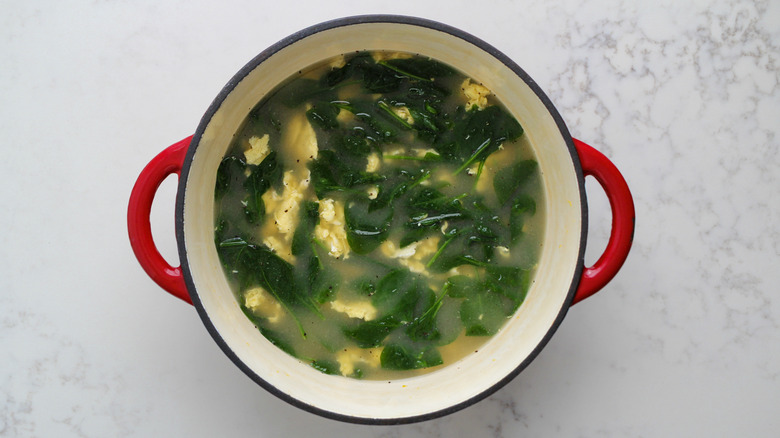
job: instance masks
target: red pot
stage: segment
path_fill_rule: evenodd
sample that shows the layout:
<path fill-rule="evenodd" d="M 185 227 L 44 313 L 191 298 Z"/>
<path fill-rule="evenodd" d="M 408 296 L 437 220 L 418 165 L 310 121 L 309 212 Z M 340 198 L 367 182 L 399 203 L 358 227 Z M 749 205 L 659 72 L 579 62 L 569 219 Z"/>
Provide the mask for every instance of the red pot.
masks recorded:
<path fill-rule="evenodd" d="M 497 50 L 473 36 L 440 23 L 400 16 L 361 16 L 337 20 L 310 27 L 283 40 L 258 55 L 227 83 L 205 114 L 193 135 L 165 149 L 142 170 L 131 195 L 128 213 L 128 229 L 133 250 L 145 271 L 165 290 L 195 306 L 207 330 L 229 358 L 255 382 L 291 404 L 326 417 L 358 423 L 383 424 L 405 423 L 433 418 L 454 412 L 488 396 L 515 377 L 542 349 L 561 322 L 570 306 L 602 289 L 617 273 L 629 253 L 634 229 L 634 205 L 628 186 L 616 167 L 598 151 L 571 137 L 557 110 L 534 81 L 521 68 Z M 217 168 L 234 134 L 253 106 L 269 91 L 293 73 L 326 58 L 359 50 L 390 50 L 420 53 L 453 66 L 490 88 L 524 127 L 537 157 L 546 192 L 546 231 L 535 279 L 522 306 L 504 328 L 474 354 L 432 373 L 391 381 L 365 381 L 325 375 L 271 345 L 242 314 L 224 276 L 213 241 L 214 188 Z M 173 172 L 180 176 L 176 204 L 176 231 L 181 267 L 169 266 L 154 246 L 149 219 L 152 202 L 159 184 Z M 592 267 L 583 267 L 587 228 L 587 205 L 583 179 L 591 174 L 605 190 L 612 210 L 612 231 L 605 252 Z"/>

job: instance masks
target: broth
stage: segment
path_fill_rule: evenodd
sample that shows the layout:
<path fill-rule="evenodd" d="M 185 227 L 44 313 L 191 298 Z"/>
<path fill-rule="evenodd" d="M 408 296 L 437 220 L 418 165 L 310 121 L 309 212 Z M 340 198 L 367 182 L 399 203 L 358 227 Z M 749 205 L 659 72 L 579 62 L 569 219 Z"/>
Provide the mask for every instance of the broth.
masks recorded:
<path fill-rule="evenodd" d="M 299 72 L 262 99 L 250 113 L 219 166 L 215 191 L 215 245 L 240 308 L 270 342 L 324 373 L 364 379 L 393 379 L 430 371 L 452 363 L 474 351 L 500 329 L 522 303 L 533 278 L 542 239 L 544 190 L 532 150 L 520 125 L 489 90 L 454 69 L 429 58 L 398 52 L 358 52 L 332 59 Z"/>

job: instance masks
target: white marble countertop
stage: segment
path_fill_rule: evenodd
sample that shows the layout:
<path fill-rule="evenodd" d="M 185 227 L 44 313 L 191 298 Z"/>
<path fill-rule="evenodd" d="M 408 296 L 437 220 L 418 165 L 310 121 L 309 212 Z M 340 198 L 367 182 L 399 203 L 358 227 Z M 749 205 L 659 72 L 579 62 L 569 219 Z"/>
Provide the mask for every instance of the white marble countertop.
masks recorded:
<path fill-rule="evenodd" d="M 466 1 L 431 2 L 371 2 L 142 1 L 4 2 L 0 28 L 0 177 L 2 266 L 0 289 L 0 436 L 133 436 L 310 436 L 314 437 L 521 436 L 644 437 L 695 436 L 778 436 L 780 421 L 780 91 L 780 1 L 625 2 L 621 1 L 497 1 L 482 9 Z M 456 26 L 496 46 L 523 67 L 549 95 L 574 134 L 607 154 L 625 174 L 636 200 L 637 224 L 634 248 L 622 271 L 602 292 L 573 308 L 552 340 L 533 363 L 507 386 L 478 404 L 441 419 L 405 426 L 358 426 L 321 418 L 292 407 L 255 385 L 219 351 L 192 308 L 166 294 L 145 275 L 132 255 L 126 233 L 126 206 L 131 187 L 143 166 L 166 146 L 192 133 L 210 102 L 235 71 L 266 47 L 300 28 L 333 18 L 362 13 L 392 13 L 421 16 Z M 168 259 L 176 261 L 173 222 L 175 179 L 168 179 L 159 191 L 152 216 L 157 243 Z M 604 244 L 610 223 L 606 198 L 595 183 L 587 183 L 592 218 L 587 262 L 594 262 Z"/>

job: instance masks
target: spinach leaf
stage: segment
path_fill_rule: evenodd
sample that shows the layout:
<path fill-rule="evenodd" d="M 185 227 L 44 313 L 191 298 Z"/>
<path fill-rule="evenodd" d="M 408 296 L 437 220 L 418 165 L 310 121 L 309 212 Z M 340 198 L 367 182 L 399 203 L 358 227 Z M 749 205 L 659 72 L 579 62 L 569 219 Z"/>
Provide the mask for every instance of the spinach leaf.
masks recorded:
<path fill-rule="evenodd" d="M 412 218 L 410 222 L 407 223 L 407 226 L 412 229 L 424 227 L 437 227 L 444 221 L 462 218 L 465 214 L 455 211 L 457 212 L 442 213 L 431 216 L 425 215 Z"/>
<path fill-rule="evenodd" d="M 443 361 L 439 352 L 435 347 L 428 345 L 423 346 L 411 345 L 406 345 L 398 343 L 389 343 L 383 350 L 380 356 L 380 361 L 382 368 L 396 370 L 405 370 L 425 368 L 441 365 Z"/>
<path fill-rule="evenodd" d="M 429 317 L 425 315 L 415 320 L 407 326 L 405 332 L 409 339 L 416 341 L 436 341 L 442 337 L 436 325 L 436 316 L 441 306 L 441 302 L 433 306 Z"/>
<path fill-rule="evenodd" d="M 224 213 L 220 213 L 220 214 L 216 222 L 215 229 L 215 244 L 219 245 L 219 243 L 226 239 L 227 231 L 230 227 L 229 223 L 224 217 Z"/>
<path fill-rule="evenodd" d="M 293 357 L 297 357 L 297 355 L 291 344 L 286 341 L 279 332 L 261 326 L 257 326 L 260 333 L 274 345 Z"/>
<path fill-rule="evenodd" d="M 265 105 L 259 105 L 251 110 L 247 118 L 248 127 L 244 130 L 248 131 L 269 134 L 270 138 L 270 143 L 274 144 L 278 136 L 281 132 L 282 125 L 281 120 L 283 118 L 282 113 L 275 105 L 267 102 Z"/>
<path fill-rule="evenodd" d="M 451 221 L 444 238 L 436 252 L 427 263 L 427 267 L 436 272 L 445 272 L 455 267 L 466 264 L 483 267 L 492 262 L 496 246 L 509 238 L 509 231 L 492 209 L 483 204 L 479 197 L 471 197 L 469 201 L 463 204 L 461 213 L 459 217 L 445 216 Z M 436 217 L 432 217 L 427 220 L 439 219 Z"/>
<path fill-rule="evenodd" d="M 314 230 L 319 221 L 319 203 L 311 201 L 305 201 L 302 205 L 299 224 L 294 233 L 291 245 L 291 251 L 298 259 L 298 264 L 296 272 L 301 272 L 303 275 L 297 279 L 299 290 L 309 290 L 309 297 L 316 303 L 322 304 L 334 298 L 340 284 L 340 277 L 336 271 L 325 267 L 317 252 L 317 248 L 314 242 Z"/>
<path fill-rule="evenodd" d="M 453 197 L 446 196 L 436 189 L 432 187 L 419 186 L 412 191 L 406 200 L 407 210 L 410 216 L 409 220 L 404 224 L 406 231 L 400 241 L 400 246 L 404 247 L 413 242 L 420 240 L 428 235 L 438 232 L 446 220 L 450 222 L 469 218 L 469 214 L 464 208 L 460 201 L 466 194 Z"/>
<path fill-rule="evenodd" d="M 365 277 L 355 281 L 352 287 L 362 295 L 368 297 L 373 296 L 376 292 L 376 284 L 371 278 Z"/>
<path fill-rule="evenodd" d="M 216 249 L 224 265 L 231 267 L 229 275 L 237 277 L 238 282 L 242 289 L 251 285 L 258 285 L 270 293 L 295 320 L 301 334 L 305 338 L 305 333 L 295 312 L 296 308 L 305 307 L 318 314 L 317 307 L 308 295 L 299 293 L 295 280 L 295 272 L 292 265 L 278 256 L 266 247 L 248 243 L 240 237 L 236 237 L 220 242 Z"/>
<path fill-rule="evenodd" d="M 419 187 L 408 199 L 407 204 L 410 210 L 417 212 L 428 212 L 443 213 L 463 210 L 458 198 L 451 198 L 446 196 L 438 190 L 432 187 Z"/>
<path fill-rule="evenodd" d="M 516 194 L 526 186 L 537 169 L 537 163 L 533 160 L 526 160 L 515 163 L 500 170 L 496 174 L 493 181 L 494 190 L 500 205 L 505 205 L 516 196 Z"/>
<path fill-rule="evenodd" d="M 217 171 L 217 181 L 215 185 L 215 200 L 219 214 L 215 221 L 214 234 L 214 243 L 217 244 L 228 239 L 243 236 L 250 236 L 257 230 L 255 225 L 260 220 L 264 209 L 261 203 L 259 207 L 259 214 L 254 216 L 248 216 L 249 197 L 245 193 L 243 186 L 247 181 L 246 172 L 247 165 L 241 158 L 234 156 L 228 156 L 223 159 Z M 228 218 L 239 218 L 244 216 L 245 220 L 228 220 Z"/>
<path fill-rule="evenodd" d="M 436 79 L 450 76 L 455 72 L 451 68 L 432 59 L 416 58 L 384 60 L 376 62 L 370 54 L 363 52 L 349 58 L 341 68 L 334 68 L 323 77 L 323 84 L 331 87 L 344 82 L 351 78 L 356 78 L 360 79 L 364 88 L 373 93 L 391 93 L 398 90 L 406 81 L 419 82 L 417 81 L 430 82 Z"/>
<path fill-rule="evenodd" d="M 473 258 L 473 260 L 482 263 L 491 263 L 495 248 L 501 242 L 508 240 L 508 231 L 498 215 L 490 208 L 484 204 L 480 198 L 475 198 L 470 203 L 470 207 L 469 212 L 472 218 L 471 227 L 464 228 L 462 236 L 467 242 L 463 251 L 464 256 Z"/>
<path fill-rule="evenodd" d="M 372 296 L 372 302 L 375 307 L 384 312 L 388 311 L 394 306 L 398 299 L 402 295 L 413 286 L 413 278 L 408 270 L 399 268 L 391 271 L 381 278 L 376 287 L 375 293 Z"/>
<path fill-rule="evenodd" d="M 390 93 L 398 90 L 405 78 L 394 71 L 377 64 L 364 63 L 358 67 L 362 76 L 363 87 L 371 93 Z"/>
<path fill-rule="evenodd" d="M 243 186 L 247 192 L 247 197 L 245 201 L 244 213 L 246 218 L 249 223 L 256 224 L 262 223 L 265 213 L 265 206 L 261 196 L 273 185 L 277 186 L 281 184 L 283 173 L 283 169 L 281 165 L 277 160 L 276 152 L 270 152 L 259 165 L 246 165 L 251 172 L 244 182 Z"/>
<path fill-rule="evenodd" d="M 333 148 L 337 151 L 342 152 L 348 155 L 364 158 L 372 151 L 372 141 L 370 141 L 364 129 L 360 128 L 354 128 L 346 130 L 335 137 L 333 143 Z M 365 167 L 364 161 L 359 162 Z"/>
<path fill-rule="evenodd" d="M 338 127 L 339 123 L 337 117 L 340 111 L 340 108 L 326 101 L 319 101 L 314 103 L 310 109 L 306 113 L 308 120 L 313 124 L 325 130 L 330 130 Z"/>
<path fill-rule="evenodd" d="M 333 68 L 321 78 L 321 86 L 332 87 L 342 84 L 352 82 L 348 79 L 354 79 L 360 82 L 365 89 L 373 93 L 387 93 L 395 91 L 401 84 L 405 78 L 401 75 L 394 71 L 377 64 L 369 52 L 360 52 L 348 58 L 343 66 L 339 68 Z"/>
<path fill-rule="evenodd" d="M 245 315 L 255 326 L 261 333 L 266 338 L 274 345 L 292 356 L 297 357 L 295 351 L 288 341 L 285 340 L 282 334 L 266 327 L 267 323 L 267 319 L 256 315 L 242 303 L 240 303 L 240 308 Z"/>
<path fill-rule="evenodd" d="M 372 298 L 372 303 L 387 320 L 394 321 L 401 325 L 406 325 L 419 318 L 435 304 L 436 294 L 415 274 L 413 274 L 407 269 L 398 268 L 391 271 L 379 280 Z"/>
<path fill-rule="evenodd" d="M 351 77 L 354 72 L 354 65 L 350 63 L 345 63 L 345 65 L 341 67 L 335 67 L 326 73 L 321 77 L 320 82 L 323 86 L 330 88 L 334 87 L 345 81 Z"/>
<path fill-rule="evenodd" d="M 328 100 L 329 97 L 333 97 L 334 93 L 330 87 L 324 86 L 318 81 L 313 79 L 298 79 L 279 89 L 277 93 L 280 101 L 286 106 L 290 108 L 294 108 L 299 106 L 305 102 L 314 98 L 318 98 L 321 100 Z M 328 96 L 322 97 L 327 94 Z"/>
<path fill-rule="evenodd" d="M 340 365 L 335 361 L 327 360 L 321 359 L 323 360 L 315 360 L 310 363 L 311 366 L 319 371 L 329 375 L 335 375 L 339 374 L 340 369 Z"/>
<path fill-rule="evenodd" d="M 246 177 L 244 174 L 247 164 L 240 158 L 232 155 L 224 158 L 219 165 L 217 172 L 217 177 L 215 187 L 215 198 L 218 199 L 222 198 L 234 185 L 242 184 Z"/>
<path fill-rule="evenodd" d="M 414 57 L 410 58 L 399 58 L 380 61 L 377 63 L 409 78 L 425 81 L 433 81 L 438 78 L 448 77 L 455 73 L 453 69 L 430 58 Z"/>
<path fill-rule="evenodd" d="M 432 115 L 438 115 L 442 113 L 441 105 L 447 97 L 451 94 L 448 89 L 440 86 L 433 82 L 418 82 L 411 84 L 401 96 L 406 101 L 413 107 Z"/>
<path fill-rule="evenodd" d="M 464 248 L 462 246 L 450 245 L 448 239 L 440 249 L 444 250 L 440 253 L 435 255 L 438 256 L 430 262 L 428 267 L 434 272 L 444 273 L 459 266 L 471 264 L 472 265 L 478 266 L 481 262 L 471 255 L 463 255 Z"/>
<path fill-rule="evenodd" d="M 418 134 L 423 139 L 431 141 L 434 141 L 437 134 L 444 129 L 444 128 L 439 125 L 438 118 L 433 114 L 428 111 L 422 111 L 416 108 L 409 107 L 409 111 L 414 121 L 414 127 L 418 130 Z"/>
<path fill-rule="evenodd" d="M 299 256 L 309 251 L 315 228 L 319 221 L 319 203 L 312 201 L 304 201 L 300 213 L 300 219 L 299 224 L 294 233 L 291 245 L 291 249 L 292 255 Z"/>
<path fill-rule="evenodd" d="M 391 271 L 381 279 L 377 285 L 376 293 L 372 297 L 372 303 L 381 313 L 384 317 L 401 324 L 406 324 L 414 319 L 415 312 L 422 297 L 422 291 L 416 278 L 408 270 L 399 268 Z"/>
<path fill-rule="evenodd" d="M 297 292 L 294 283 L 290 280 L 294 278 L 294 270 L 293 266 L 265 247 L 258 247 L 249 245 L 246 249 L 244 259 L 242 264 L 244 268 L 252 270 L 259 285 L 272 294 L 279 302 L 291 308 L 305 303 Z"/>
<path fill-rule="evenodd" d="M 488 291 L 482 293 L 473 295 L 465 299 L 462 303 L 460 309 L 461 320 L 466 329 L 466 336 L 489 336 L 495 334 L 507 319 L 504 308 L 504 305 L 500 295 Z"/>
<path fill-rule="evenodd" d="M 427 227 L 420 227 L 410 230 L 406 231 L 399 241 L 399 247 L 404 248 L 409 245 L 415 242 L 419 241 L 423 239 L 428 235 L 436 232 L 438 223 Z"/>
<path fill-rule="evenodd" d="M 430 170 L 422 168 L 415 171 L 411 171 L 404 169 L 397 169 L 389 175 L 386 175 L 386 179 L 379 185 L 379 192 L 376 199 L 371 201 L 370 211 L 384 208 L 389 206 L 396 199 L 401 197 L 409 190 L 417 186 L 421 183 L 429 178 L 431 174 Z"/>
<path fill-rule="evenodd" d="M 308 272 L 307 281 L 307 286 L 311 299 L 315 302 L 321 304 L 330 301 L 334 299 L 341 283 L 341 279 L 337 271 L 325 267 L 317 254 L 313 253 L 308 261 L 308 268 L 304 271 Z"/>
<path fill-rule="evenodd" d="M 395 112 L 394 107 L 404 107 L 404 104 L 390 101 L 390 103 L 383 99 L 380 99 L 377 103 L 377 105 L 382 111 L 383 116 L 389 120 L 395 123 L 400 127 L 404 129 L 412 129 L 412 125 L 404 118 Z"/>
<path fill-rule="evenodd" d="M 469 297 L 480 292 L 480 286 L 475 279 L 464 275 L 456 275 L 448 278 L 448 279 L 444 286 L 444 289 L 447 295 L 454 298 L 462 298 Z"/>
<path fill-rule="evenodd" d="M 374 250 L 383 242 L 387 239 L 391 227 L 391 223 L 393 216 L 393 209 L 389 207 L 375 210 L 370 210 L 371 202 L 367 197 L 355 197 L 346 202 L 345 211 L 345 218 L 347 239 L 351 249 L 358 254 L 366 254 Z"/>
<path fill-rule="evenodd" d="M 250 245 L 249 240 L 240 235 L 232 235 L 235 233 L 223 233 L 224 239 L 216 242 L 217 253 L 224 268 L 226 275 L 237 283 L 239 291 L 256 284 L 252 270 L 244 269 L 243 264 L 245 261 L 244 255 L 246 248 Z"/>
<path fill-rule="evenodd" d="M 369 69 L 376 64 L 370 53 L 366 52 L 361 52 L 350 56 L 346 57 L 343 67 L 334 67 L 321 78 L 321 82 L 324 86 L 333 87 L 347 83 L 352 83 L 347 79 L 358 79 L 362 83 L 363 71 Z"/>
<path fill-rule="evenodd" d="M 530 284 L 530 272 L 519 267 L 505 266 L 490 266 L 486 268 L 487 279 L 485 283 L 487 288 L 511 300 L 513 304 L 511 308 L 504 312 L 508 317 L 521 305 L 525 298 Z"/>
<path fill-rule="evenodd" d="M 380 104 L 376 101 L 362 100 L 353 100 L 347 105 L 341 106 L 355 115 L 355 119 L 359 122 L 358 126 L 365 131 L 368 138 L 376 143 L 384 143 L 395 140 L 398 135 L 398 121 L 394 119 L 393 114 L 389 114 L 386 108 L 382 108 Z"/>
<path fill-rule="evenodd" d="M 446 287 L 437 299 L 418 317 L 413 320 L 407 327 L 405 332 L 410 339 L 414 341 L 438 341 L 442 336 L 437 325 L 437 316 L 443 304 L 443 300 L 447 294 Z"/>
<path fill-rule="evenodd" d="M 334 151 L 328 150 L 320 150 L 318 154 L 318 158 L 310 162 L 309 167 L 311 174 L 311 179 L 317 196 L 321 199 L 327 197 L 328 193 L 335 191 L 348 191 L 353 187 L 364 184 L 380 182 L 385 178 L 380 175 L 364 171 L 365 160 L 362 161 L 362 168 L 356 163 L 339 156 Z"/>
<path fill-rule="evenodd" d="M 445 272 L 466 262 L 461 261 L 463 254 L 463 240 L 461 236 L 463 232 L 456 227 L 449 229 L 445 237 L 439 245 L 438 249 L 427 263 L 426 267 L 430 269 L 434 272 Z"/>
<path fill-rule="evenodd" d="M 413 289 L 408 292 L 403 302 L 406 307 L 398 306 L 395 310 L 396 314 L 403 318 L 403 322 L 409 324 L 423 316 L 429 310 L 434 307 L 437 299 L 436 295 L 433 291 L 421 278 L 417 278 Z M 433 312 L 433 316 L 435 319 L 435 312 Z"/>
<path fill-rule="evenodd" d="M 475 221 L 470 235 L 468 236 L 470 243 L 488 243 L 495 246 L 499 240 L 499 231 L 497 231 L 497 221 L 492 218 L 478 217 Z"/>
<path fill-rule="evenodd" d="M 533 198 L 529 195 L 521 194 L 514 199 L 510 212 L 509 225 L 512 243 L 515 243 L 519 239 L 523 232 L 523 227 L 526 217 L 535 215 L 536 209 L 536 204 Z"/>
<path fill-rule="evenodd" d="M 405 102 L 414 122 L 413 126 L 417 133 L 418 138 L 432 144 L 436 144 L 442 136 L 446 136 L 452 129 L 453 122 L 449 113 L 444 110 L 443 105 L 444 99 L 450 94 L 448 90 L 438 86 L 433 82 L 417 82 L 410 85 L 401 99 Z"/>
<path fill-rule="evenodd" d="M 386 317 L 380 319 L 362 322 L 354 328 L 347 328 L 342 331 L 346 337 L 355 342 L 356 345 L 361 348 L 371 348 L 378 347 L 391 332 L 401 325 L 395 318 Z"/>
<path fill-rule="evenodd" d="M 452 343 L 460 336 L 463 331 L 463 327 L 460 316 L 460 305 L 463 300 L 451 298 L 448 296 L 442 300 L 442 304 L 437 313 L 435 326 L 438 334 L 434 344 L 440 346 L 446 345 Z"/>
<path fill-rule="evenodd" d="M 377 101 L 365 100 L 341 101 L 334 101 L 330 103 L 341 110 L 345 110 L 353 113 L 355 121 L 350 129 L 361 130 L 365 133 L 367 139 L 374 143 L 384 143 L 396 140 L 398 135 L 398 129 L 409 129 L 410 127 L 408 123 L 393 112 L 391 107 L 386 100 L 382 99 Z"/>
<path fill-rule="evenodd" d="M 460 108 L 454 116 L 451 135 L 442 137 L 434 147 L 442 156 L 451 160 L 463 163 L 461 169 L 474 162 L 482 161 L 497 149 L 504 141 L 511 141 L 522 135 L 523 129 L 515 119 L 498 106 L 493 105 L 482 110 L 466 111 Z"/>
<path fill-rule="evenodd" d="M 256 224 L 258 225 L 262 223 L 266 213 L 264 201 L 262 200 L 262 196 L 256 196 L 256 194 L 248 196 L 244 210 L 244 216 L 247 222 L 251 224 Z"/>
<path fill-rule="evenodd" d="M 430 60 L 391 60 L 375 63 L 373 59 L 358 55 L 346 63 L 344 67 L 333 70 L 325 75 L 325 83 L 335 85 L 357 75 L 365 88 L 375 93 L 383 93 L 383 97 L 376 101 L 339 101 L 336 105 L 355 114 L 356 118 L 365 124 L 362 128 L 366 130 L 374 141 L 383 142 L 396 139 L 399 130 L 417 129 L 420 138 L 432 140 L 449 126 L 448 115 L 441 111 L 443 99 L 449 94 L 447 90 L 436 85 L 428 79 L 419 79 L 434 76 L 443 77 L 449 75 L 446 67 Z M 392 108 L 398 107 L 407 107 L 414 120 L 413 124 L 397 115 Z M 422 74 L 420 78 L 415 78 L 415 73 Z"/>

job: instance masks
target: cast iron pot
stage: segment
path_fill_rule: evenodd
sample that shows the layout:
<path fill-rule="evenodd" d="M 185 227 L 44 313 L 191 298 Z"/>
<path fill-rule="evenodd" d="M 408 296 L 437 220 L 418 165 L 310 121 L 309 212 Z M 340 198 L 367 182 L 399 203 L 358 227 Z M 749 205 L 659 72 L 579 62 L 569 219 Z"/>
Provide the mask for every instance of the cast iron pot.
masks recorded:
<path fill-rule="evenodd" d="M 400 16 L 357 16 L 323 23 L 293 34 L 259 54 L 228 82 L 204 115 L 194 135 L 167 148 L 149 163 L 136 182 L 129 204 L 128 225 L 131 244 L 142 267 L 163 289 L 195 306 L 207 330 L 229 358 L 256 383 L 291 404 L 322 416 L 355 423 L 394 424 L 425 420 L 451 413 L 481 400 L 505 385 L 528 365 L 553 335 L 571 305 L 597 292 L 615 276 L 629 253 L 634 229 L 634 206 L 627 184 L 613 164 L 593 148 L 571 137 L 557 110 L 534 81 L 520 67 L 496 49 L 463 31 L 432 21 Z M 264 95 L 295 72 L 330 57 L 359 50 L 385 50 L 409 52 L 429 56 L 457 68 L 494 92 L 523 126 L 536 155 L 546 191 L 546 228 L 537 273 L 524 303 L 501 331 L 476 353 L 436 371 L 415 377 L 388 381 L 366 381 L 326 375 L 270 344 L 241 312 L 223 274 L 214 243 L 214 190 L 218 165 L 243 120 Z M 181 267 L 170 266 L 158 252 L 152 239 L 149 217 L 153 198 L 161 182 L 173 172 L 180 175 L 174 216 Z M 584 267 L 587 226 L 587 205 L 583 181 L 586 175 L 593 175 L 607 193 L 612 212 L 612 231 L 605 252 L 592 267 Z"/>

